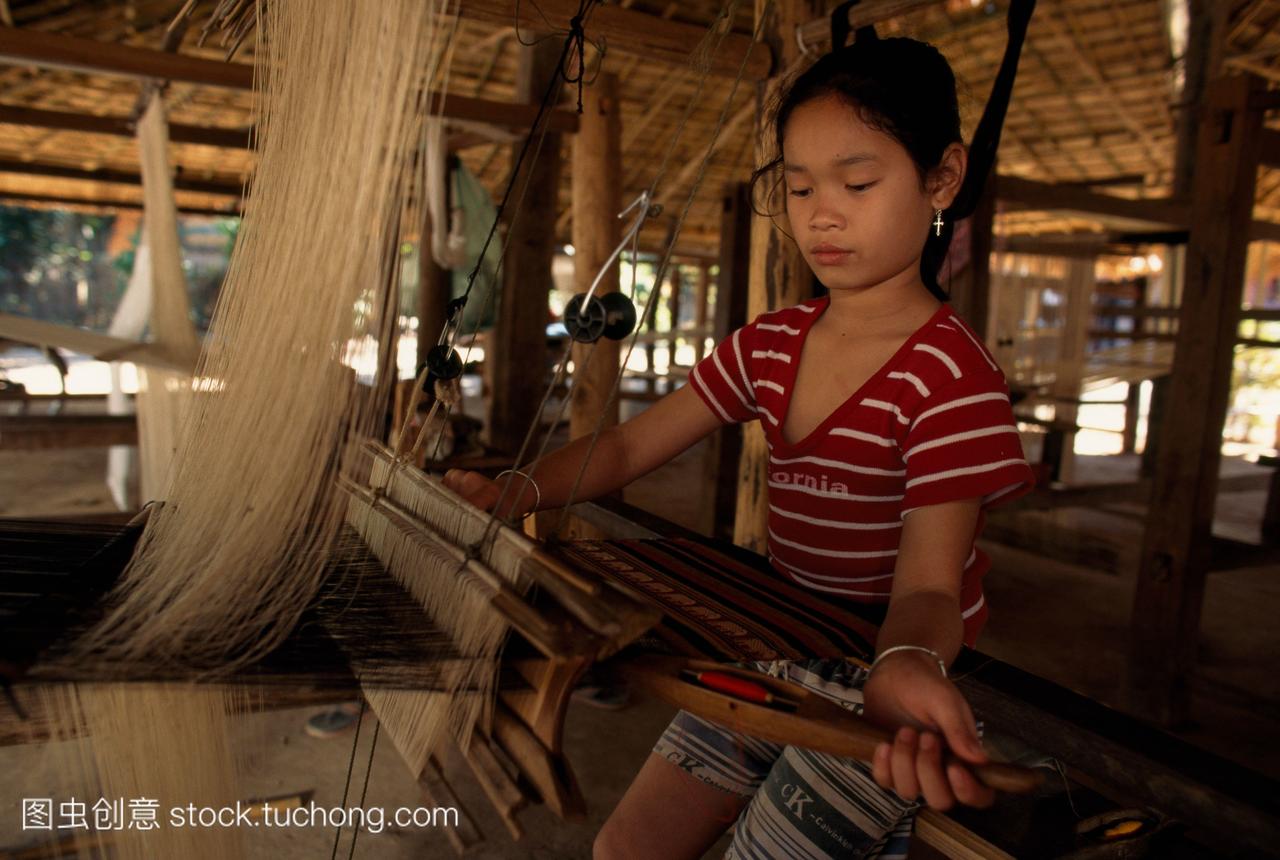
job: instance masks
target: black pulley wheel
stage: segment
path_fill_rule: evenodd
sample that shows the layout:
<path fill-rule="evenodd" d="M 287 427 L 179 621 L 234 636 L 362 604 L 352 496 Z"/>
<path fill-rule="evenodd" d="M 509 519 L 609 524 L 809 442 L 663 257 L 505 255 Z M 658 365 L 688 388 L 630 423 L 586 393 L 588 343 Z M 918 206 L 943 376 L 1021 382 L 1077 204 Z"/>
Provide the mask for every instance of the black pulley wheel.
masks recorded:
<path fill-rule="evenodd" d="M 603 336 L 616 341 L 625 338 L 634 330 L 638 318 L 635 306 L 629 297 L 619 292 L 611 292 L 603 295 L 600 300 L 604 306 L 606 314 L 606 322 L 603 332 Z"/>
<path fill-rule="evenodd" d="M 575 342 L 584 343 L 594 343 L 601 337 L 605 330 L 607 322 L 607 310 L 600 297 L 592 297 L 587 301 L 586 293 L 575 295 L 568 303 L 564 311 L 563 322 L 568 333 Z"/>
<path fill-rule="evenodd" d="M 430 349 L 426 358 L 426 363 L 434 379 L 449 380 L 458 378 L 463 373 L 463 363 L 457 351 L 451 348 L 446 344 L 438 344 Z"/>

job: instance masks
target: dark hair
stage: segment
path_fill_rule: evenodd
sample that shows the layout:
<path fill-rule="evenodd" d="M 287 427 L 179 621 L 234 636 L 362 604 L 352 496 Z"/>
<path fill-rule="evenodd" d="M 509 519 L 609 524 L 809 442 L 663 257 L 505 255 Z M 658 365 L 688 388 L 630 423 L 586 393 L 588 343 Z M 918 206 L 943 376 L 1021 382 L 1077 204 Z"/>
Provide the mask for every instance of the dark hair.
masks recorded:
<path fill-rule="evenodd" d="M 910 38 L 866 39 L 860 37 L 855 44 L 826 54 L 782 89 L 772 110 L 777 156 L 751 174 L 752 205 L 759 199 L 756 193 L 761 179 L 774 178 L 766 196 L 770 200 L 781 178 L 777 171 L 782 162 L 782 144 L 788 119 L 797 107 L 822 97 L 838 97 L 856 111 L 863 122 L 889 135 L 906 149 L 916 166 L 922 191 L 928 174 L 940 164 L 944 151 L 951 143 L 962 142 L 955 77 L 948 62 L 934 46 Z M 930 231 L 921 257 L 921 278 L 931 293 L 943 301 L 949 298 L 937 283 L 937 275 L 949 244 L 950 230 L 937 237 Z"/>

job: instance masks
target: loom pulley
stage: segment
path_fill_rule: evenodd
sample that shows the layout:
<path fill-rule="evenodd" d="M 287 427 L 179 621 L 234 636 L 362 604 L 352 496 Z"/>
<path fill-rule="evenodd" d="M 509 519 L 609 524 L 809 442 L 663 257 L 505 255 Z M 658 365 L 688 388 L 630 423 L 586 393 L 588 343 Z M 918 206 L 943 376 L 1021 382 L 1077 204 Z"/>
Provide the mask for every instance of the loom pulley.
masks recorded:
<path fill-rule="evenodd" d="M 617 292 L 611 292 L 598 296 L 591 296 L 585 293 L 576 295 L 565 307 L 563 322 L 573 340 L 580 343 L 594 343 L 603 336 L 618 342 L 631 334 L 636 324 L 637 316 L 635 305 L 627 296 Z"/>

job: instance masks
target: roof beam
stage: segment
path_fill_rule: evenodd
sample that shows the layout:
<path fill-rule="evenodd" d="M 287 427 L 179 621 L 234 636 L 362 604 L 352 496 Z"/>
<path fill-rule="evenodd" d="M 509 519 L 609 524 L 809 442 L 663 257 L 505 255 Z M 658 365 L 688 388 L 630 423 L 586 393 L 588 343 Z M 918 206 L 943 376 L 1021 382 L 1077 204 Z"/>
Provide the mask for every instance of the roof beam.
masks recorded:
<path fill-rule="evenodd" d="M 848 10 L 851 33 L 861 27 L 880 23 L 888 19 L 912 13 L 928 6 L 940 4 L 941 0 L 864 0 Z M 806 48 L 829 48 L 831 33 L 830 15 L 807 22 L 796 28 L 800 44 Z"/>
<path fill-rule="evenodd" d="M 141 186 L 142 182 L 140 173 L 104 168 L 87 170 L 63 165 L 6 159 L 0 159 L 0 173 L 9 173 Z M 173 185 L 175 190 L 227 196 L 238 198 L 242 196 L 244 190 L 243 185 L 239 180 L 224 179 L 220 180 L 204 180 L 185 178 L 179 175 L 174 178 Z"/>
<path fill-rule="evenodd" d="M 7 202 L 44 204 L 58 206 L 81 207 L 93 207 L 117 210 L 140 210 L 144 207 L 141 201 L 117 199 L 82 197 L 69 195 L 51 195 L 9 191 L 0 189 L 0 204 Z M 220 217 L 239 217 L 241 213 L 236 205 L 223 209 L 214 207 L 184 206 L 179 202 L 175 207 L 180 214 Z"/>
<path fill-rule="evenodd" d="M 1063 210 L 1112 217 L 1187 230 L 1190 220 L 1188 203 L 1168 198 L 1129 199 L 1098 193 L 1081 187 L 1039 182 L 1015 176 L 999 175 L 996 184 L 997 194 L 1000 200 L 1024 209 L 1043 210 Z"/>
<path fill-rule="evenodd" d="M 67 69 L 88 73 L 186 82 L 199 85 L 244 90 L 253 88 L 253 65 L 209 60 L 192 56 L 16 28 L 0 27 L 0 63 Z M 537 105 L 521 105 L 448 94 L 434 93 L 430 110 L 451 119 L 469 120 L 516 128 L 530 128 L 538 110 Z M 575 133 L 578 126 L 577 113 L 564 107 L 548 112 L 547 127 L 550 132 Z"/>
<path fill-rule="evenodd" d="M 0 123 L 29 126 L 39 128 L 72 131 L 134 138 L 136 131 L 135 122 L 131 117 L 115 116 L 96 116 L 67 112 L 41 110 L 0 103 Z M 168 125 L 170 142 L 194 144 L 236 149 L 245 149 L 250 145 L 251 135 L 249 131 L 230 128 L 206 127 L 178 124 Z"/>
<path fill-rule="evenodd" d="M 252 89 L 253 66 L 245 64 L 229 63 L 202 58 L 20 28 L 0 27 L 0 61 L 14 64 L 66 69 L 80 72 L 113 74 L 133 77 L 175 81 L 235 89 Z"/>
<path fill-rule="evenodd" d="M 654 15 L 610 5 L 598 5 L 592 8 L 584 25 L 588 38 L 605 38 L 611 51 L 639 55 L 647 59 L 684 66 L 709 33 L 705 27 L 673 21 Z M 540 0 L 537 4 L 512 0 L 468 0 L 459 5 L 459 14 L 464 18 L 508 26 L 515 25 L 532 30 L 569 30 L 571 19 L 578 14 L 579 0 Z M 744 34 L 731 32 L 724 35 L 717 49 L 709 59 L 711 74 L 736 77 L 741 67 L 747 79 L 761 79 L 769 76 L 773 63 L 768 47 Z"/>

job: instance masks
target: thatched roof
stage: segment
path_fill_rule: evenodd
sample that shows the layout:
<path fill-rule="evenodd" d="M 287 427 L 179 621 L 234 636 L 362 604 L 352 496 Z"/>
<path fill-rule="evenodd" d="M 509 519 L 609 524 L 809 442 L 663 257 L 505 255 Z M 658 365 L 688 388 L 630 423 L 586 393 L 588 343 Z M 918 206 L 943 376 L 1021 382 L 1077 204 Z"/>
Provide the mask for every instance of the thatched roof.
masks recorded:
<path fill-rule="evenodd" d="M 1000 151 L 999 173 L 1047 182 L 1085 184 L 1109 194 L 1133 198 L 1165 198 L 1171 191 L 1175 144 L 1174 65 L 1163 0 L 1040 0 L 1031 28 Z M 141 189 L 126 180 L 138 172 L 136 148 L 131 137 L 0 122 L 0 194 L 85 200 L 138 201 Z M 176 140 L 179 125 L 227 131 L 225 146 L 173 142 L 171 156 L 179 172 L 179 205 L 197 209 L 232 209 L 236 193 L 253 168 L 252 152 L 233 145 L 253 125 L 254 97 L 248 90 L 173 82 L 166 93 Z M 623 200 L 629 200 L 652 180 L 699 78 L 690 67 L 632 55 L 616 44 L 607 49 L 603 66 L 619 75 L 623 108 L 624 161 Z M 934 42 L 951 61 L 960 83 L 966 135 L 971 134 L 1004 49 L 1006 0 L 946 0 L 881 25 L 881 33 L 904 33 Z M 181 0 L 7 0 L 7 13 L 19 28 L 158 50 Z M 129 117 L 137 105 L 140 82 L 137 78 L 12 65 L 0 67 L 0 113 L 17 108 L 100 117 Z M 522 49 L 514 27 L 465 17 L 459 21 L 449 78 L 449 92 L 500 102 L 513 98 L 518 52 Z M 686 227 L 685 244 L 713 248 L 718 230 L 721 192 L 726 183 L 745 179 L 753 165 L 754 82 L 745 80 L 726 110 L 727 124 Z M 1280 83 L 1280 0 L 1223 1 L 1229 7 L 1227 69 L 1246 70 Z M 673 207 L 688 193 L 692 172 L 681 168 L 699 159 L 710 143 L 733 79 L 720 74 L 711 78 L 673 155 L 665 192 Z M 506 179 L 511 131 L 469 126 L 455 138 L 466 145 L 461 156 L 495 193 Z M 618 6 L 706 28 L 722 8 L 715 0 L 668 2 L 624 0 Z M 1000 232 L 1074 231 L 1097 226 L 1090 218 L 1062 213 L 1010 212 L 1000 216 Z M 1258 218 L 1280 221 L 1280 171 L 1264 167 L 1258 185 Z M 216 3 L 200 0 L 179 51 L 221 61 L 224 53 L 215 43 L 198 48 L 194 41 Z M 734 12 L 733 32 L 751 35 L 752 3 L 738 2 Z M 250 37 L 234 61 L 251 62 L 254 42 Z M 569 174 L 565 171 L 561 213 L 568 209 Z M 83 178 L 91 171 L 106 171 L 110 183 Z M 569 235 L 567 213 L 559 219 L 565 238 Z"/>

